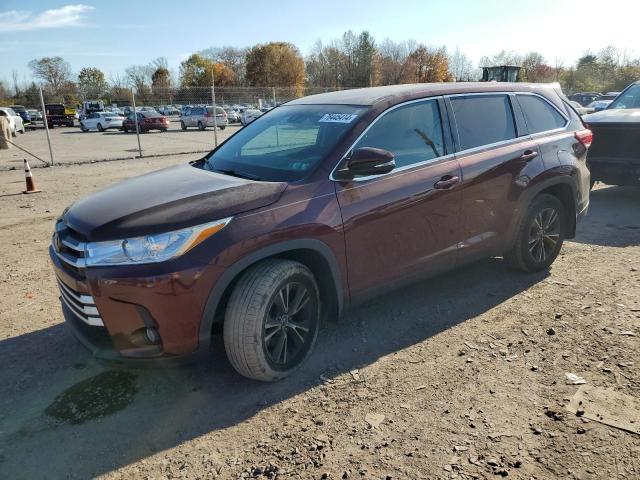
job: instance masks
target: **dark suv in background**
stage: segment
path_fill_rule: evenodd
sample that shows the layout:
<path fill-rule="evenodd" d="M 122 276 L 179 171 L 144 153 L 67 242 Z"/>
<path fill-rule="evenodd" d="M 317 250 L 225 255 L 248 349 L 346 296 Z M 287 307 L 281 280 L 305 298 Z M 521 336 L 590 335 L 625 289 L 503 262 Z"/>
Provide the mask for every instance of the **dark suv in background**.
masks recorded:
<path fill-rule="evenodd" d="M 590 177 L 584 160 L 592 135 L 555 85 L 488 83 L 461 83 L 388 86 L 321 94 L 292 101 L 259 117 L 201 160 L 126 180 L 74 203 L 57 221 L 50 251 L 60 289 L 64 317 L 82 342 L 102 358 L 141 359 L 184 356 L 210 347 L 212 333 L 221 327 L 229 360 L 236 370 L 247 377 L 268 381 L 285 377 L 299 366 L 314 347 L 321 318 L 337 318 L 346 308 L 399 286 L 488 256 L 503 255 L 511 266 L 530 273 L 550 267 L 566 238 L 574 237 L 577 220 L 588 210 Z"/>

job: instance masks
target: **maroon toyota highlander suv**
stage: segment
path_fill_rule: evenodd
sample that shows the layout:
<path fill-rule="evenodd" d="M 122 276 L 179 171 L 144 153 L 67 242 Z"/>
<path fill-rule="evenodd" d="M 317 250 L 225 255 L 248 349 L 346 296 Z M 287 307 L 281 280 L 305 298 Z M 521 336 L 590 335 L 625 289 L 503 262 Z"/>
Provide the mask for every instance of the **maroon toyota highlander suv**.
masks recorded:
<path fill-rule="evenodd" d="M 72 204 L 57 221 L 50 249 L 65 318 L 82 343 L 101 358 L 138 360 L 183 357 L 209 348 L 213 331 L 222 331 L 229 361 L 243 376 L 268 381 L 284 378 L 299 366 L 313 349 L 322 318 L 336 319 L 345 308 L 393 288 L 489 256 L 503 256 L 510 265 L 529 273 L 548 268 L 557 256 L 564 239 L 574 237 L 577 220 L 588 211 L 590 177 L 584 161 L 592 136 L 556 85 L 490 83 L 400 85 L 335 92 L 306 97 L 284 104 L 252 122 L 202 159 L 123 181 Z"/>

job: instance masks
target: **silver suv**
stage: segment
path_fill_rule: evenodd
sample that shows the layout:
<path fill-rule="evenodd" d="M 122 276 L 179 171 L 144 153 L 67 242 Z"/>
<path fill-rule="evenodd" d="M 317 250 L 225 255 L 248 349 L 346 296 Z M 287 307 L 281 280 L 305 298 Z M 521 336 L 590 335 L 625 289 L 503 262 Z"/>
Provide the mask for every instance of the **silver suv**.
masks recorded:
<path fill-rule="evenodd" d="M 195 106 L 193 107 L 188 107 L 185 109 L 180 117 L 181 125 L 182 130 L 187 130 L 188 127 L 196 127 L 201 130 L 205 130 L 208 127 L 218 126 L 222 130 L 228 125 L 227 113 L 220 107 L 216 107 L 216 115 L 214 120 L 213 111 L 213 107 L 209 106 Z"/>

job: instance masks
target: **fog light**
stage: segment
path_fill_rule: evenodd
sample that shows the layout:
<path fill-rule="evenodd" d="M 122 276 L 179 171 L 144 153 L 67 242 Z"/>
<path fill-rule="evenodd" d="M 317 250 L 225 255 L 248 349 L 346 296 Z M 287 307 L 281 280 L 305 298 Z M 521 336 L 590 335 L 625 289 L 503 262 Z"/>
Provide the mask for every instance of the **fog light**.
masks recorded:
<path fill-rule="evenodd" d="M 147 328 L 146 329 L 146 337 L 148 341 L 152 344 L 156 344 L 160 342 L 160 338 L 159 334 L 155 328 L 149 327 Z"/>

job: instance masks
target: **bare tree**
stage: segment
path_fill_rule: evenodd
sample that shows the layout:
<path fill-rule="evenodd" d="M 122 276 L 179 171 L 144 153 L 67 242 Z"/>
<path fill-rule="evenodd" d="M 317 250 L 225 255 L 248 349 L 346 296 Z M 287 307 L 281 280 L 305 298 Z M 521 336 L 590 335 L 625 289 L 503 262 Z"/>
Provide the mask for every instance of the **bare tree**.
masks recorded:
<path fill-rule="evenodd" d="M 71 69 L 69 64 L 62 57 L 56 56 L 54 57 L 45 57 L 33 60 L 29 62 L 29 67 L 32 69 L 34 77 L 42 81 L 53 90 L 54 94 L 58 92 L 62 86 L 67 85 L 71 82 Z"/>
<path fill-rule="evenodd" d="M 460 52 L 459 48 L 456 48 L 455 52 L 449 57 L 449 66 L 451 73 L 456 80 L 457 81 L 471 81 L 473 74 L 473 64 L 467 56 Z"/>

